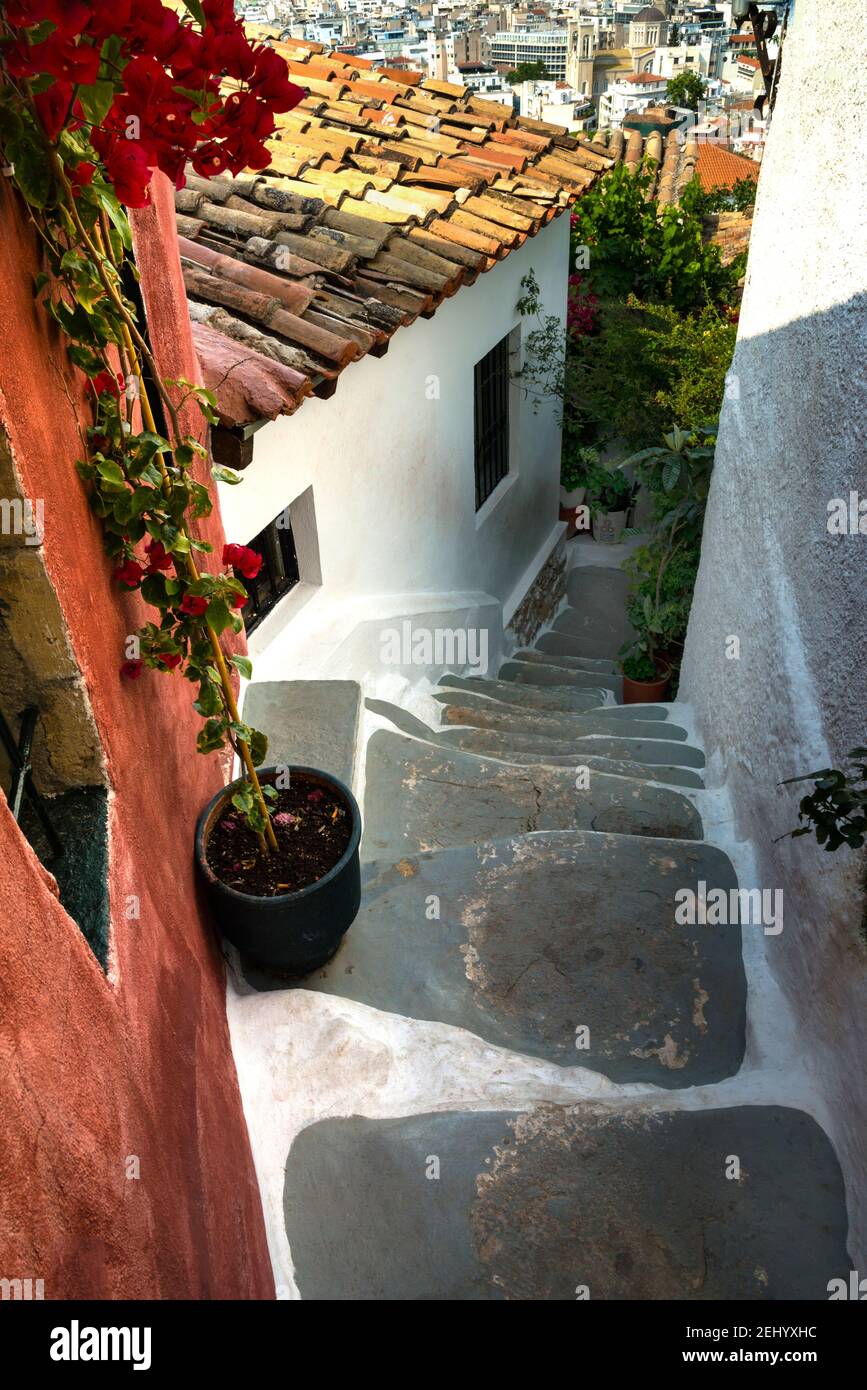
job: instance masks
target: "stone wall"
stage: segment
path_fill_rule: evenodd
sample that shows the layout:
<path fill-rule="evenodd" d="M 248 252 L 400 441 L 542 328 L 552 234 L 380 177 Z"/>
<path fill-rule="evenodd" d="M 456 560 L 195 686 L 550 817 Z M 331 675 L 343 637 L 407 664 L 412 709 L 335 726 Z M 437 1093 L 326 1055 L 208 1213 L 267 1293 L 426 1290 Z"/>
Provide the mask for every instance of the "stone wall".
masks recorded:
<path fill-rule="evenodd" d="M 867 488 L 867 190 L 860 165 L 845 154 L 864 138 L 867 121 L 867 45 L 862 0 L 841 0 L 831 8 L 817 0 L 800 0 L 784 52 L 783 73 L 759 185 L 739 335 L 722 417 L 701 561 L 682 670 L 681 697 L 691 702 L 709 754 L 709 784 L 727 787 L 734 807 L 736 837 L 753 842 L 760 886 L 785 890 L 785 925 L 781 936 L 767 939 L 767 965 L 791 1002 L 801 1039 L 787 1065 L 815 1081 L 846 1176 L 855 1267 L 867 1268 L 867 1073 L 864 1038 L 867 1015 L 867 950 L 861 937 L 863 862 L 847 848 L 828 856 L 808 837 L 775 841 L 796 825 L 801 787 L 780 787 L 782 779 L 843 761 L 848 750 L 867 741 L 867 534 L 830 535 L 828 504 Z"/>
<path fill-rule="evenodd" d="M 543 627 L 552 620 L 566 592 L 566 571 L 567 565 L 564 541 L 560 540 L 555 547 L 513 615 L 506 629 L 507 646 L 511 641 L 517 649 L 529 646 Z"/>

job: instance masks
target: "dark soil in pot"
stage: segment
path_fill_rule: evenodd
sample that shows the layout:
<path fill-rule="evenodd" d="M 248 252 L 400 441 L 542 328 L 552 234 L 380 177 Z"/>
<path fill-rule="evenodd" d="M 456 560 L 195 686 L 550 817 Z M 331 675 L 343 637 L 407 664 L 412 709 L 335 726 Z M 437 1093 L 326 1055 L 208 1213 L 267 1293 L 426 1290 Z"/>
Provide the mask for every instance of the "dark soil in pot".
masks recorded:
<path fill-rule="evenodd" d="M 218 879 L 226 886 L 254 896 L 271 896 L 298 891 L 319 880 L 339 861 L 346 849 L 352 833 L 352 820 L 345 802 L 331 788 L 309 782 L 296 774 L 288 788 L 279 789 L 272 820 L 279 851 L 266 856 L 259 853 L 257 838 L 230 804 L 211 831 L 206 848 L 207 863 Z"/>
<path fill-rule="evenodd" d="M 201 812 L 196 830 L 195 855 L 197 867 L 217 928 L 249 961 L 282 978 L 301 978 L 331 959 L 358 913 L 361 897 L 359 847 L 362 827 L 360 811 L 350 789 L 332 775 L 310 767 L 289 766 L 289 787 L 278 789 L 275 829 L 279 851 L 262 857 L 257 840 L 230 803 L 239 781 L 221 790 Z M 259 768 L 261 782 L 276 784 L 278 767 Z"/>

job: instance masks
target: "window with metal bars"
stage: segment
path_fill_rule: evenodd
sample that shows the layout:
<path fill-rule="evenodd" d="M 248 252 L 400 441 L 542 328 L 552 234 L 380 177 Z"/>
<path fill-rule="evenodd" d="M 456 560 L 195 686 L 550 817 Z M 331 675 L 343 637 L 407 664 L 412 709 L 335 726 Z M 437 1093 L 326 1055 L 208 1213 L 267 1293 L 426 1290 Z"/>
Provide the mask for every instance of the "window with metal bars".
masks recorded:
<path fill-rule="evenodd" d="M 243 610 L 246 632 L 250 633 L 274 607 L 279 600 L 298 583 L 300 577 L 295 545 L 291 527 L 288 507 L 249 543 L 249 548 L 263 557 L 263 564 L 255 579 L 246 579 L 236 571 L 236 576 L 244 585 L 248 594 L 248 601 Z"/>
<path fill-rule="evenodd" d="M 477 512 L 509 471 L 509 422 L 510 402 L 509 397 L 510 375 L 509 371 L 510 335 L 507 334 L 474 368 L 474 451 L 476 510 Z"/>

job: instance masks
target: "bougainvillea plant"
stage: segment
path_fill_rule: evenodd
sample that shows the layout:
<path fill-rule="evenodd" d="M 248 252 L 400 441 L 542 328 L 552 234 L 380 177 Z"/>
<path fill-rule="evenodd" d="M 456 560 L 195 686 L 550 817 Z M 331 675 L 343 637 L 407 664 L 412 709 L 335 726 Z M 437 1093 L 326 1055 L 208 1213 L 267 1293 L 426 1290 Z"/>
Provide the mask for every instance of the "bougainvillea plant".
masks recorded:
<path fill-rule="evenodd" d="M 202 567 L 212 546 L 195 535 L 195 523 L 211 512 L 210 490 L 194 474 L 207 450 L 180 422 L 186 403 L 195 402 L 213 420 L 214 397 L 188 381 L 161 379 L 128 289 L 136 276 L 127 210 L 148 205 L 152 175 L 158 169 L 181 188 L 188 160 L 202 177 L 264 167 L 271 161 L 264 142 L 276 127 L 275 116 L 296 106 L 305 93 L 288 80 L 286 64 L 272 49 L 250 43 L 228 0 L 190 0 L 182 12 L 154 0 L 11 0 L 0 12 L 0 136 L 5 174 L 19 190 L 41 241 L 46 262 L 35 283 L 37 298 L 65 334 L 72 363 L 88 378 L 93 415 L 77 470 L 87 484 L 92 508 L 100 520 L 117 587 L 138 592 L 156 614 L 137 634 L 136 651 L 120 667 L 122 678 L 136 680 L 145 669 L 181 673 L 198 687 L 194 708 L 205 719 L 196 744 L 203 754 L 231 745 L 247 771 L 233 802 L 258 834 L 263 851 L 276 847 L 267 799 L 274 790 L 260 785 L 255 769 L 263 761 L 268 742 L 239 718 L 228 665 L 249 678 L 250 662 L 223 651 L 220 634 L 239 631 L 247 591 L 237 575 L 254 579 L 262 559 L 244 546 L 227 545 L 214 573 Z M 159 433 L 151 392 L 158 395 L 167 429 Z M 230 469 L 211 468 L 217 481 L 239 482 Z"/>

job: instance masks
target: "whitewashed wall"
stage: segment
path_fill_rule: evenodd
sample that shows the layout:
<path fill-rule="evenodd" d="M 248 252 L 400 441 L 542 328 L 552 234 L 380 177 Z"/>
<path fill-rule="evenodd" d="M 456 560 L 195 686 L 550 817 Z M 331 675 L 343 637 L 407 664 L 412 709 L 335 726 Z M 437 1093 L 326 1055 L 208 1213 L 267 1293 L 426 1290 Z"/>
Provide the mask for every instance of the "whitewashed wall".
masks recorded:
<path fill-rule="evenodd" d="M 441 305 L 432 318 L 398 330 L 384 358 L 367 357 L 344 370 L 333 398 L 307 400 L 295 416 L 269 423 L 255 434 L 254 458 L 239 487 L 219 489 L 226 534 L 234 541 L 247 542 L 293 500 L 312 487 L 322 588 L 314 597 L 318 624 L 330 624 L 351 608 L 363 617 L 375 612 L 379 598 L 404 594 L 488 595 L 506 607 L 506 621 L 559 536 L 558 505 L 560 433 L 552 407 L 534 413 L 517 386 L 512 386 L 512 472 L 477 516 L 475 512 L 473 453 L 473 365 L 521 321 L 516 309 L 522 275 L 533 268 L 549 313 L 565 313 L 569 218 L 564 213 L 497 266 Z M 297 603 L 290 594 L 263 623 L 252 647 L 268 654 L 268 677 L 276 675 L 270 644 L 287 639 Z M 438 378 L 439 398 L 432 398 L 432 378 Z"/>
<path fill-rule="evenodd" d="M 855 1264 L 867 1275 L 867 951 L 859 931 L 865 909 L 864 860 L 845 849 L 828 856 L 809 838 L 774 840 L 796 824 L 798 800 L 806 788 L 780 788 L 782 779 L 842 760 L 849 749 L 867 740 L 867 535 L 829 535 L 828 503 L 857 489 L 867 499 L 867 190 L 861 161 L 851 153 L 863 148 L 867 129 L 867 41 L 862 0 L 799 0 L 785 49 L 782 82 L 761 174 L 732 384 L 740 393 L 724 405 L 698 581 L 687 640 L 680 695 L 692 702 L 708 749 L 710 778 L 732 794 L 738 838 L 753 841 L 761 885 L 785 890 L 785 927 L 780 937 L 768 938 L 768 965 L 790 1001 L 801 1033 L 786 1064 L 793 1075 L 812 1077 L 825 1104 L 848 1184 Z M 740 640 L 739 659 L 726 658 L 730 637 Z"/>

